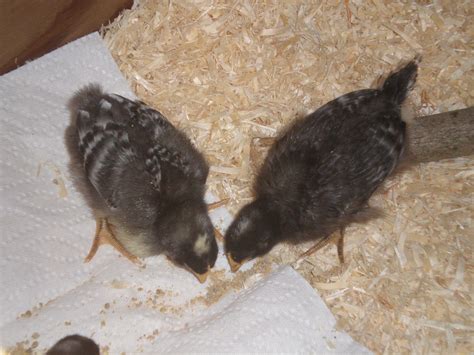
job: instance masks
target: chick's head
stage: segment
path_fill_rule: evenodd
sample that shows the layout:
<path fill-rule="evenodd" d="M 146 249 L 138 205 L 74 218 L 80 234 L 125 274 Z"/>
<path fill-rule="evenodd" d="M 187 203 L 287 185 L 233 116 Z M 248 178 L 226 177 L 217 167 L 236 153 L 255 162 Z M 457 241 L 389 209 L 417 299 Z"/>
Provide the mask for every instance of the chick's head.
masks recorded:
<path fill-rule="evenodd" d="M 176 264 L 186 269 L 191 272 L 202 282 L 206 280 L 208 271 L 213 267 L 217 258 L 218 248 L 215 238 L 213 226 L 210 219 L 204 202 L 187 201 L 167 209 L 166 213 L 158 218 L 155 228 L 155 233 L 162 237 L 162 242 L 163 252 Z"/>
<path fill-rule="evenodd" d="M 278 218 L 264 202 L 257 200 L 243 207 L 240 211 L 235 219 L 226 232 L 225 241 L 225 251 L 231 268 L 233 272 L 237 271 L 243 263 L 256 257 L 261 256 L 269 252 L 279 241 L 279 223 Z"/>

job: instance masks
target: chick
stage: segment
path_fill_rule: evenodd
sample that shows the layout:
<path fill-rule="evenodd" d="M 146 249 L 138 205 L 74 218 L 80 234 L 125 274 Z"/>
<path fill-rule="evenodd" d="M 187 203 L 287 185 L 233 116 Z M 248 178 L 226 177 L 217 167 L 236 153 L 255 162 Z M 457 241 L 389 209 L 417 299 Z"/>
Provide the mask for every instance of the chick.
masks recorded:
<path fill-rule="evenodd" d="M 46 355 L 100 355 L 100 351 L 99 347 L 92 339 L 76 334 L 67 336 L 61 339 L 51 348 L 46 352 Z"/>
<path fill-rule="evenodd" d="M 86 260 L 91 260 L 100 244 L 109 243 L 132 261 L 137 262 L 137 257 L 145 257 L 164 253 L 176 264 L 190 270 L 203 283 L 206 279 L 208 270 L 213 267 L 217 257 L 218 249 L 213 229 L 204 200 L 205 186 L 209 168 L 204 158 L 185 135 L 173 126 L 163 115 L 139 101 L 132 101 L 118 95 L 104 93 L 99 85 L 89 85 L 77 92 L 68 105 L 72 114 L 71 123 L 66 132 L 66 143 L 71 156 L 71 168 L 79 186 L 95 215 L 97 224 L 94 242 Z"/>
<path fill-rule="evenodd" d="M 225 251 L 232 270 L 237 271 L 241 264 L 253 258 L 264 255 L 280 242 L 324 241 L 333 233 L 344 228 L 347 224 L 363 215 L 370 197 L 397 165 L 404 150 L 405 140 L 405 125 L 401 117 L 401 106 L 416 81 L 418 62 L 414 59 L 400 70 L 388 76 L 380 89 L 368 89 L 348 93 L 326 104 L 311 114 L 295 122 L 273 144 L 257 176 L 255 184 L 255 200 L 241 209 L 225 234 Z M 343 248 L 340 240 L 337 248 Z"/>

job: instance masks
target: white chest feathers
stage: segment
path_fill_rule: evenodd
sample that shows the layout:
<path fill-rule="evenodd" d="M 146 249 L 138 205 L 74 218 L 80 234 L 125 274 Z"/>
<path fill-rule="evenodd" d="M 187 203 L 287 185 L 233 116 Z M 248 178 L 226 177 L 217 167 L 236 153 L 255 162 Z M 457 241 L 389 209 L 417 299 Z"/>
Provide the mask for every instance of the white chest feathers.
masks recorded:
<path fill-rule="evenodd" d="M 196 254 L 200 256 L 210 251 L 210 238 L 205 234 L 200 234 L 196 240 L 194 244 L 193 249 Z"/>

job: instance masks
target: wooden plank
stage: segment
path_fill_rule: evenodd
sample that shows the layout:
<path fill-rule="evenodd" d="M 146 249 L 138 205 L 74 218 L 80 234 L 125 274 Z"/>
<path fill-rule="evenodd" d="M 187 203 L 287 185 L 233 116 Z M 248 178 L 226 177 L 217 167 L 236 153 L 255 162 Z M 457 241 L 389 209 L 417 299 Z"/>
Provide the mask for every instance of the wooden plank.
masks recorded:
<path fill-rule="evenodd" d="M 0 0 L 0 75 L 5 73 L 25 63 L 25 61 L 34 59 L 75 39 L 97 30 L 102 25 L 114 18 L 124 9 L 132 6 L 133 0 L 15 0 L 11 1 L 5 0 Z"/>
<path fill-rule="evenodd" d="M 472 155 L 474 154 L 474 106 L 470 108 L 447 112 L 418 118 L 408 126 L 409 146 L 409 157 L 416 162 L 427 162 Z"/>

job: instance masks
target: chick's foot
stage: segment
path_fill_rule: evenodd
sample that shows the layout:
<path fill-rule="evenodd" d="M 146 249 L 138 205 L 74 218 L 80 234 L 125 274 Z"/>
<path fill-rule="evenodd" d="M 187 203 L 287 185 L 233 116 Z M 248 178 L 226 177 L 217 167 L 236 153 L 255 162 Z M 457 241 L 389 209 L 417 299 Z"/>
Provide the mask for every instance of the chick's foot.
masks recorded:
<path fill-rule="evenodd" d="M 111 227 L 106 219 L 100 218 L 96 220 L 96 230 L 94 239 L 90 250 L 84 261 L 89 262 L 95 255 L 100 245 L 104 244 L 108 244 L 115 248 L 116 250 L 133 263 L 137 265 L 142 266 L 141 261 L 135 256 L 128 252 L 120 242 L 116 238 L 111 230 Z"/>
<path fill-rule="evenodd" d="M 336 244 L 337 248 L 337 252 L 340 263 L 342 264 L 344 263 L 343 242 L 344 234 L 344 230 L 342 227 L 339 231 L 334 233 L 328 237 L 320 240 L 312 247 L 305 252 L 299 256 L 298 261 L 302 260 L 307 257 L 311 255 L 324 247 L 328 244 L 332 242 Z"/>

